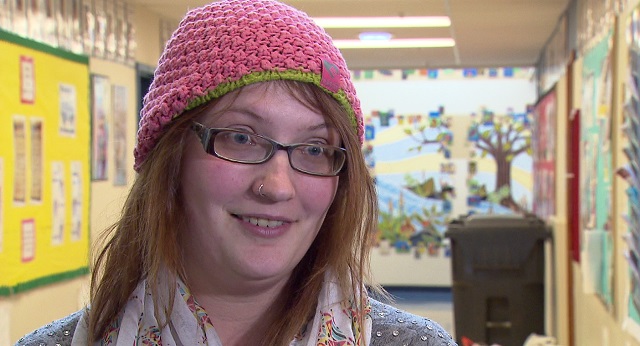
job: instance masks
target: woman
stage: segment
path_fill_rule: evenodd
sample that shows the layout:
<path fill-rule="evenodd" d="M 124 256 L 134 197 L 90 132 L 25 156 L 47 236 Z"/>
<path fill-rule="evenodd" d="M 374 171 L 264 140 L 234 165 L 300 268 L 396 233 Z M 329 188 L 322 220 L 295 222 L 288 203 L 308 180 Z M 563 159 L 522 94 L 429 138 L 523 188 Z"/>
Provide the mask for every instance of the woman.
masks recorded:
<path fill-rule="evenodd" d="M 144 103 L 135 153 L 135 168 L 138 174 L 118 223 L 107 233 L 105 246 L 98 256 L 93 270 L 90 307 L 23 338 L 19 345 L 45 341 L 77 344 L 226 345 L 454 345 L 451 337 L 432 321 L 397 310 L 370 298 L 364 285 L 371 285 L 367 275 L 371 235 L 378 223 L 375 190 L 361 152 L 363 133 L 362 112 L 345 62 L 329 37 L 305 14 L 276 1 L 230 0 L 217 2 L 189 12 L 167 44 Z"/>

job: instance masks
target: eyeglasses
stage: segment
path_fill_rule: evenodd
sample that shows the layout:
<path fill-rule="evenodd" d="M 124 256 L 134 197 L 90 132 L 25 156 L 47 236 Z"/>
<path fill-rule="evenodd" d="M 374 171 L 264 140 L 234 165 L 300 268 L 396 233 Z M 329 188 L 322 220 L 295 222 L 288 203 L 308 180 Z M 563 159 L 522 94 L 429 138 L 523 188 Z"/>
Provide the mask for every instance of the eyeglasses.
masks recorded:
<path fill-rule="evenodd" d="M 305 143 L 300 143 L 285 145 L 264 136 L 240 130 L 225 128 L 208 128 L 201 124 L 194 122 L 191 127 L 196 133 L 205 151 L 211 155 L 231 162 L 249 164 L 258 164 L 266 162 L 273 157 L 277 150 L 287 150 L 289 162 L 294 170 L 304 173 L 317 176 L 337 176 L 342 169 L 346 160 L 346 149 L 328 145 Z"/>

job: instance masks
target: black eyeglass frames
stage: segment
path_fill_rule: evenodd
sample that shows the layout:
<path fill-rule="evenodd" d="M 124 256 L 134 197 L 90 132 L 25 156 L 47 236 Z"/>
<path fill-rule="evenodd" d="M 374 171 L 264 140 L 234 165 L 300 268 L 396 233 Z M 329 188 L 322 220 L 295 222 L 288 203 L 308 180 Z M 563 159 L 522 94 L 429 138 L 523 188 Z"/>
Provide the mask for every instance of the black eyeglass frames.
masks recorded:
<path fill-rule="evenodd" d="M 205 151 L 211 155 L 231 162 L 247 164 L 259 164 L 268 161 L 279 150 L 287 150 L 290 166 L 297 171 L 316 176 L 335 176 L 339 174 L 346 162 L 346 149 L 334 146 L 321 144 L 305 143 L 283 144 L 264 136 L 242 130 L 226 128 L 208 128 L 199 123 L 194 122 L 191 127 L 196 133 Z"/>

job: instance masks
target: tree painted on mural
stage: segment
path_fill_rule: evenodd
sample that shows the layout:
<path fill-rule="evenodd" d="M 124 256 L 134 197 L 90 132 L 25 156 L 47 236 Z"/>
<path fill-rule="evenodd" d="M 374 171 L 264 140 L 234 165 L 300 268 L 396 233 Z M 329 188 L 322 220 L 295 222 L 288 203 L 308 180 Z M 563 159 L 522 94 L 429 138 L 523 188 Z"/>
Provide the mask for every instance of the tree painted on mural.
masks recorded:
<path fill-rule="evenodd" d="M 437 145 L 437 152 L 447 159 L 451 159 L 451 148 L 453 140 L 453 135 L 450 129 L 451 125 L 451 118 L 443 119 L 440 112 L 432 112 L 429 117 L 427 123 L 413 123 L 412 126 L 404 129 L 404 133 L 418 144 L 414 147 L 410 147 L 409 152 L 414 151 L 420 153 L 427 145 Z M 408 175 L 405 176 L 406 188 L 419 196 L 441 200 L 443 209 L 449 210 L 451 205 L 449 194 L 453 193 L 453 189 L 445 183 L 440 186 L 441 191 L 437 191 L 435 181 L 432 176 L 426 180 L 419 181 Z"/>
<path fill-rule="evenodd" d="M 415 147 L 409 148 L 409 151 L 417 151 L 419 154 L 426 145 L 438 145 L 438 152 L 442 153 L 447 160 L 451 155 L 451 146 L 453 137 L 451 132 L 449 119 L 443 121 L 440 116 L 431 116 L 427 122 L 413 127 L 408 127 L 404 129 L 405 134 L 418 143 Z"/>
<path fill-rule="evenodd" d="M 476 127 L 478 135 L 470 138 L 483 159 L 488 155 L 494 159 L 496 166 L 496 179 L 495 190 L 491 195 L 496 196 L 495 202 L 517 212 L 522 211 L 522 207 L 514 201 L 511 187 L 512 175 L 512 164 L 515 158 L 522 154 L 532 154 L 530 121 L 531 121 L 531 113 L 516 114 L 509 114 L 502 116 L 497 116 L 492 112 L 483 109 L 481 120 L 472 123 L 472 128 Z"/>

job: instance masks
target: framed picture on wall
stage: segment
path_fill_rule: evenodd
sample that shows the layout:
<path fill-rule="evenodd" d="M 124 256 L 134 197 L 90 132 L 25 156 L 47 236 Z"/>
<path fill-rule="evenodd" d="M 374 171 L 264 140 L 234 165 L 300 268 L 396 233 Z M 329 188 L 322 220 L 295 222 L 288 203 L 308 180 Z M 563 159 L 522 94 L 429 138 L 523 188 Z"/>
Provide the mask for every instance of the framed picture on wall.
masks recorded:
<path fill-rule="evenodd" d="M 105 76 L 97 75 L 92 75 L 91 80 L 91 116 L 92 121 L 91 152 L 91 170 L 92 180 L 108 180 L 108 139 L 110 112 L 110 105 L 111 101 L 110 92 L 111 91 L 109 79 Z"/>

